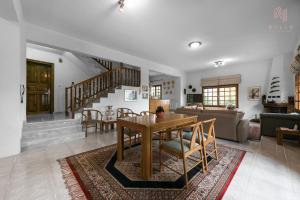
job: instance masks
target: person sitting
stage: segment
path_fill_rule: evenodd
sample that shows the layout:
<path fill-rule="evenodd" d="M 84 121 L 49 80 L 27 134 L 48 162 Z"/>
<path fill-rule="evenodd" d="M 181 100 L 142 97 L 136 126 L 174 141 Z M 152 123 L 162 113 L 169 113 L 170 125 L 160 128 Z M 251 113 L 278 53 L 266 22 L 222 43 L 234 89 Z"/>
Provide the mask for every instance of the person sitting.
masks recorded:
<path fill-rule="evenodd" d="M 158 106 L 156 110 L 156 114 L 157 118 L 161 119 L 162 118 L 164 117 L 164 110 L 162 106 Z"/>

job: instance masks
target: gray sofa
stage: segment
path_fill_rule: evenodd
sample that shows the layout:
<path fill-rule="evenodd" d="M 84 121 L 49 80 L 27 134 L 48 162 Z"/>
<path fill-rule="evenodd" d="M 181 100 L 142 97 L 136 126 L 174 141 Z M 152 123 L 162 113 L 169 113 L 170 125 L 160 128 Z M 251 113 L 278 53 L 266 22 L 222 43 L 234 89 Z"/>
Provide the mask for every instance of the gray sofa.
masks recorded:
<path fill-rule="evenodd" d="M 268 136 L 276 137 L 276 128 L 283 127 L 289 128 L 293 128 L 295 124 L 298 124 L 298 127 L 300 127 L 300 115 L 287 114 L 279 113 L 263 113 L 260 115 L 261 125 L 261 135 Z"/>
<path fill-rule="evenodd" d="M 216 137 L 229 140 L 241 142 L 246 142 L 248 137 L 249 129 L 249 121 L 245 119 L 243 119 L 244 113 L 242 112 L 227 110 L 202 110 L 198 109 L 182 108 L 177 108 L 175 112 L 179 114 L 182 114 L 197 115 L 199 121 L 203 120 L 207 120 L 212 118 L 216 118 L 216 122 L 215 127 Z"/>

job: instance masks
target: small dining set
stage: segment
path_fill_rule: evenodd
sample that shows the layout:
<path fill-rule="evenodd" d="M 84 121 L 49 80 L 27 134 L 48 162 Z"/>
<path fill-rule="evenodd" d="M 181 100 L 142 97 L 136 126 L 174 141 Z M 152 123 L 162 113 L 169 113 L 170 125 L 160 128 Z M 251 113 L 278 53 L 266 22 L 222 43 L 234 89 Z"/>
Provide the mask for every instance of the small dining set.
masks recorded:
<path fill-rule="evenodd" d="M 153 173 L 153 148 L 157 147 L 153 143 L 155 136 L 159 136 L 159 161 L 160 171 L 165 167 L 178 173 L 178 172 L 165 164 L 163 158 L 166 158 L 161 154 L 166 154 L 177 159 L 181 159 L 183 163 L 184 178 L 186 187 L 188 189 L 188 172 L 187 163 L 193 163 L 193 166 L 201 166 L 203 174 L 209 170 L 208 165 L 208 157 L 218 160 L 218 151 L 217 147 L 214 127 L 216 120 L 215 118 L 203 121 L 198 121 L 197 116 L 193 116 L 184 114 L 177 114 L 168 112 L 161 116 L 145 111 L 138 114 L 127 108 L 118 109 L 117 128 L 118 133 L 117 140 L 117 160 L 121 162 L 124 158 L 125 143 L 129 141 L 129 152 L 131 148 L 133 139 L 137 143 L 141 145 L 141 178 L 145 180 L 150 180 Z"/>

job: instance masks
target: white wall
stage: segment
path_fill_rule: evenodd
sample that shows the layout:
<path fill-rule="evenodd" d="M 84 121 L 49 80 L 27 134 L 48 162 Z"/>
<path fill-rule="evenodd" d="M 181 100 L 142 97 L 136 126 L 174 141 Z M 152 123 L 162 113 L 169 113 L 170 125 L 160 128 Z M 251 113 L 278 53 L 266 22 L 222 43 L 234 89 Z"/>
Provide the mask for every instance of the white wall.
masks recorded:
<path fill-rule="evenodd" d="M 71 53 L 67 52 L 62 54 L 58 54 L 53 52 L 48 52 L 43 50 L 31 48 L 27 47 L 27 53 L 26 57 L 30 59 L 42 61 L 52 63 L 54 64 L 54 112 L 63 112 L 65 108 L 65 87 L 70 86 L 72 82 L 78 82 L 89 78 L 96 75 L 96 74 L 100 73 L 100 69 L 96 70 L 93 65 L 89 67 L 86 63 L 80 62 L 82 61 Z M 63 61 L 62 63 L 58 62 L 60 57 Z"/>
<path fill-rule="evenodd" d="M 21 50 L 21 32 L 19 24 L 14 22 L 10 22 L 0 18 L 0 28 L 1 32 L 0 41 L 0 88 L 1 95 L 0 102 L 0 114 L 1 112 L 0 121 L 0 157 L 16 154 L 20 152 L 20 141 L 21 137 L 22 121 L 19 90 L 20 92 L 21 65 L 22 67 Z"/>
<path fill-rule="evenodd" d="M 142 93 L 141 87 L 133 87 L 123 86 L 122 89 L 117 89 L 114 93 L 108 94 L 110 95 L 106 98 L 100 98 L 100 103 L 95 103 L 93 104 L 93 108 L 99 110 L 104 113 L 106 112 L 104 112 L 106 108 L 105 107 L 109 105 L 112 105 L 114 110 L 118 108 L 128 108 L 132 109 L 135 113 L 139 113 L 142 111 L 148 111 L 149 109 L 149 98 L 147 99 L 143 99 L 142 96 L 143 91 Z M 125 102 L 124 99 L 124 90 L 127 89 L 133 89 L 138 91 L 138 96 L 137 101 L 133 102 Z M 144 85 L 149 85 L 149 70 L 141 69 L 141 86 Z"/>
<path fill-rule="evenodd" d="M 294 75 L 291 73 L 290 68 L 290 64 L 292 60 L 292 54 L 285 54 L 274 57 L 272 61 L 272 67 L 270 73 L 270 77 L 268 83 L 268 92 L 267 96 L 280 96 L 280 98 L 268 98 L 268 100 L 273 100 L 278 103 L 288 100 L 288 96 L 294 96 L 293 90 L 294 86 Z M 279 77 L 280 85 L 279 83 L 279 88 L 278 88 L 280 91 L 273 93 L 269 93 L 270 91 L 270 85 L 272 81 L 270 80 L 274 77 Z"/>
<path fill-rule="evenodd" d="M 190 84 L 198 90 L 202 92 L 201 87 L 201 79 L 204 78 L 227 75 L 237 74 L 241 74 L 242 78 L 241 84 L 239 86 L 239 109 L 245 112 L 245 118 L 254 118 L 255 114 L 259 115 L 263 110 L 263 106 L 261 100 L 257 101 L 252 101 L 248 100 L 248 88 L 252 86 L 260 86 L 262 94 L 267 94 L 269 87 L 269 81 L 272 75 L 271 73 L 272 69 L 272 63 L 273 59 L 269 59 L 271 60 L 260 61 L 230 66 L 226 66 L 195 72 L 191 72 L 187 73 L 187 81 L 186 88 Z M 283 60 L 282 64 L 279 70 L 282 76 L 283 88 L 284 92 L 282 93 L 286 101 L 287 96 L 292 96 L 294 93 L 293 80 L 293 76 L 290 72 L 288 62 L 291 57 L 290 53 L 282 56 Z"/>
<path fill-rule="evenodd" d="M 150 85 L 162 85 L 162 99 L 169 99 L 170 101 L 171 106 L 170 104 L 171 109 L 175 109 L 178 107 L 180 107 L 181 97 L 181 92 L 180 88 L 181 81 L 180 83 L 180 78 L 166 75 L 158 75 L 156 76 L 151 76 L 150 79 Z M 170 83 L 170 85 L 163 85 L 164 82 L 170 82 L 174 81 L 175 81 L 174 88 L 172 88 L 172 84 Z M 165 89 L 165 87 L 170 87 L 170 89 Z M 169 91 L 172 91 L 172 94 L 169 93 Z M 166 91 L 168 91 L 168 94 L 166 94 Z"/>
<path fill-rule="evenodd" d="M 260 86 L 262 90 L 262 94 L 265 94 L 267 92 L 269 76 L 269 73 L 271 69 L 271 60 L 265 60 L 267 61 L 262 61 L 242 64 L 233 66 L 225 66 L 217 68 L 213 68 L 208 70 L 196 72 L 191 72 L 187 74 L 187 84 L 186 88 L 190 84 L 198 90 L 202 92 L 200 82 L 202 78 L 206 78 L 218 76 L 237 74 L 241 74 L 242 78 L 241 83 L 239 87 L 239 109 L 245 112 L 245 117 L 250 118 L 254 117 L 255 114 L 259 114 L 263 108 L 261 100 L 257 101 L 249 101 L 247 93 L 248 93 L 248 87 L 255 86 Z"/>

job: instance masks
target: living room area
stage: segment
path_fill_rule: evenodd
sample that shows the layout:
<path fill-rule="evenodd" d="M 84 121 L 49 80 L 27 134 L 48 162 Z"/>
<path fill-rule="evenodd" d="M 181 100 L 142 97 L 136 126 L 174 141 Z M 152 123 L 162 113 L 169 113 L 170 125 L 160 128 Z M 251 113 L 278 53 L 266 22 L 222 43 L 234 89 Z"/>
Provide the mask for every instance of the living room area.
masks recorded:
<path fill-rule="evenodd" d="M 2 33 L 0 40 L 0 111 L 2 115 L 0 122 L 0 200 L 23 199 L 216 199 L 234 200 L 246 199 L 276 199 L 299 200 L 300 194 L 300 2 L 293 0 L 240 1 L 236 0 L 223 1 L 137 0 L 108 0 L 104 1 L 56 0 L 49 1 L 27 0 L 3 0 L 0 4 L 0 29 Z"/>

